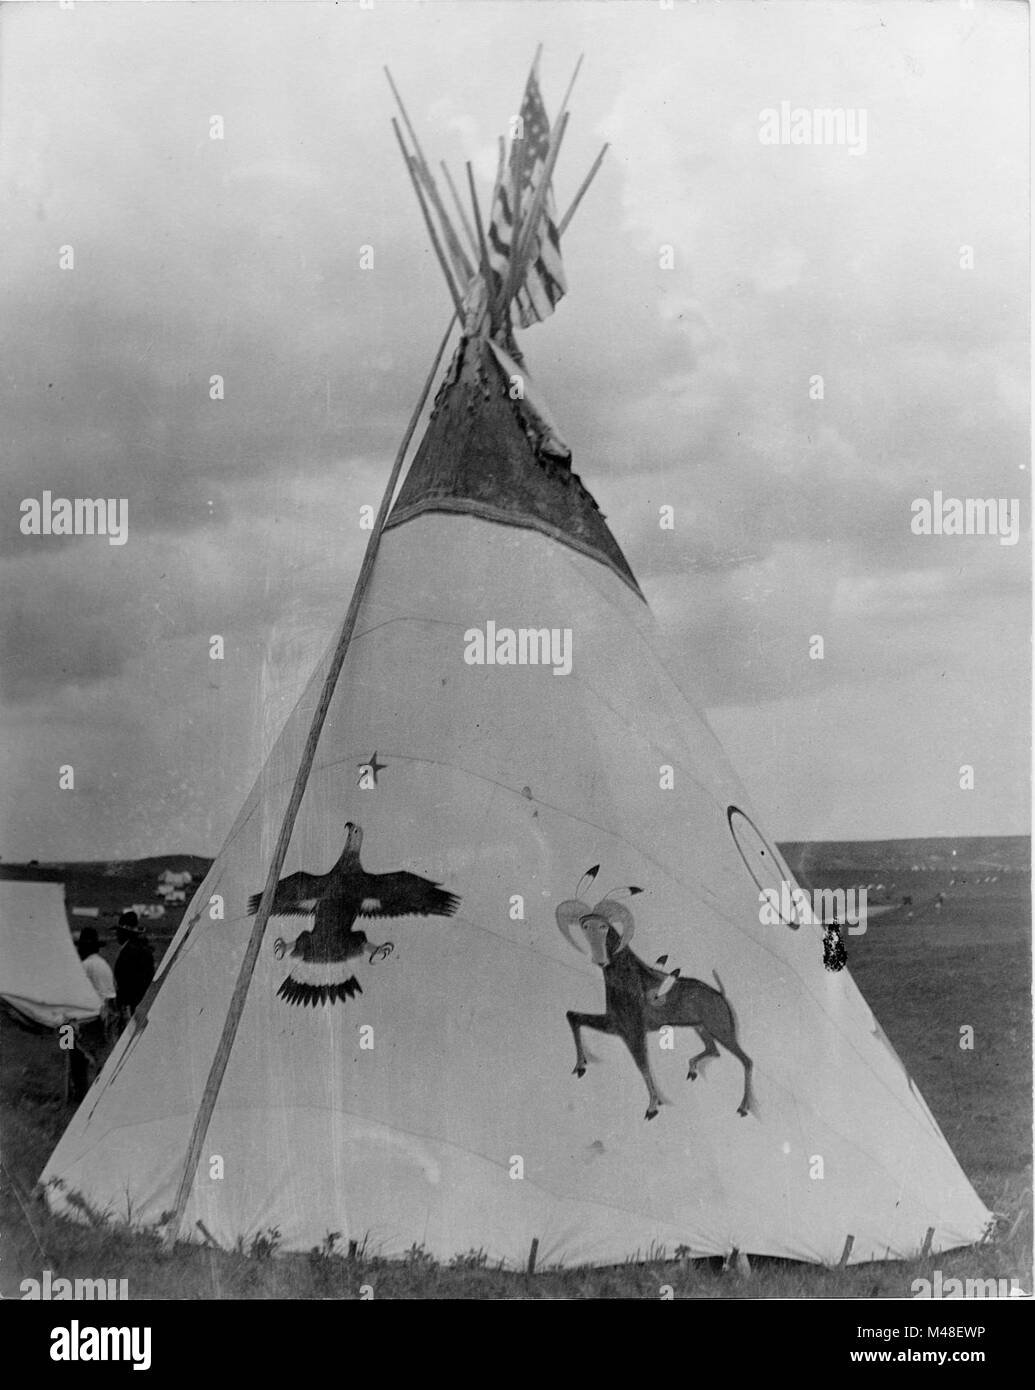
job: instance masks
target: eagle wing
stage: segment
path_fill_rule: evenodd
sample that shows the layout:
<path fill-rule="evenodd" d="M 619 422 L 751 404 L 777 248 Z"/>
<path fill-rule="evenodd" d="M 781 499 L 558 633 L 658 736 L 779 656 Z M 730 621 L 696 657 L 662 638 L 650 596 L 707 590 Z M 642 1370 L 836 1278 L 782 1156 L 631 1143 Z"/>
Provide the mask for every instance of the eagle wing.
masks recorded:
<path fill-rule="evenodd" d="M 358 915 L 366 917 L 394 917 L 412 915 L 429 915 L 450 916 L 455 914 L 461 899 L 430 880 L 406 871 L 401 871 L 379 875 L 366 874 Z"/>
<path fill-rule="evenodd" d="M 279 881 L 274 897 L 271 915 L 314 915 L 320 898 L 321 877 L 300 871 Z M 261 892 L 249 896 L 248 911 L 251 916 L 256 914 L 262 896 Z"/>

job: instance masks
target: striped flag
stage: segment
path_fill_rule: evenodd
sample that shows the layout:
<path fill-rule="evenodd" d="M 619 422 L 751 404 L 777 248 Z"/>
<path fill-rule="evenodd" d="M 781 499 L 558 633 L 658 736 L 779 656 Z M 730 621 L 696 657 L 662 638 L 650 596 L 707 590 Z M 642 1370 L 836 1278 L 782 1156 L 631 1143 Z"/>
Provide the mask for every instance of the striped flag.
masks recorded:
<path fill-rule="evenodd" d="M 500 179 L 494 199 L 488 237 L 488 246 L 493 299 L 501 294 L 509 272 L 513 238 L 513 214 L 512 201 L 515 169 L 522 149 L 524 155 L 520 194 L 520 212 L 523 220 L 527 215 L 544 172 L 550 144 L 549 123 L 534 69 L 529 76 L 521 109 L 523 146 L 516 140 L 512 142 L 507 177 Z M 567 289 L 562 262 L 552 189 L 548 189 L 542 205 L 542 213 L 529 245 L 525 272 L 515 294 L 519 324 L 525 328 L 548 317 Z"/>

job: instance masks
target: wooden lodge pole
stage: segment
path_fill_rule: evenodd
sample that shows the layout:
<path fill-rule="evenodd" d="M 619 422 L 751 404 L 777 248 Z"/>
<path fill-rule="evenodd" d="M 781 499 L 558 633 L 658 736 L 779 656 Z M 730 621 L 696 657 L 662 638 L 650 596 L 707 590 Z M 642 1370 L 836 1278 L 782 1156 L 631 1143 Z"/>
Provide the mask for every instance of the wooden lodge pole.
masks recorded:
<path fill-rule="evenodd" d="M 456 208 L 457 213 L 477 263 L 480 254 L 479 245 L 469 222 L 458 192 L 445 161 L 440 161 L 440 167 Z"/>
<path fill-rule="evenodd" d="M 173 1209 L 165 1234 L 166 1249 L 173 1245 L 180 1229 L 204 1144 L 236 1036 L 281 873 L 333 694 L 354 633 L 356 622 L 378 552 L 382 533 L 408 447 L 432 386 L 456 319 L 454 314 L 441 341 L 396 454 L 351 599 L 306 740 L 249 940 L 191 1133 Z"/>
<path fill-rule="evenodd" d="M 468 261 L 462 245 L 451 223 L 441 198 L 431 169 L 389 69 L 385 66 L 384 71 L 415 151 L 415 166 L 420 179 L 439 218 L 450 255 L 454 260 L 454 267 L 461 278 L 469 280 L 474 271 Z"/>
<path fill-rule="evenodd" d="M 451 272 L 437 235 L 415 168 L 414 161 L 407 151 L 397 123 L 393 117 L 392 123 L 425 223 L 428 233 L 454 303 L 457 316 L 462 322 L 463 316 L 462 299 Z"/>
<path fill-rule="evenodd" d="M 558 237 L 563 235 L 585 194 L 599 169 L 610 145 L 605 144 L 602 148 L 575 195 L 570 206 L 558 225 Z"/>

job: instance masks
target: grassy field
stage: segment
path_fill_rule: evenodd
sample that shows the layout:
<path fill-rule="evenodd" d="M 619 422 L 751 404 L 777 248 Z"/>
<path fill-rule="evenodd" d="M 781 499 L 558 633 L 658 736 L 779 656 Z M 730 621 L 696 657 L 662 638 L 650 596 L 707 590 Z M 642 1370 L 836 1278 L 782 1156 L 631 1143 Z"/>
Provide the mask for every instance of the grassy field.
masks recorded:
<path fill-rule="evenodd" d="M 944 1278 L 1016 1279 L 1027 1292 L 1032 1291 L 1030 910 L 1028 878 L 1025 873 L 960 875 L 952 888 L 941 870 L 908 878 L 913 904 L 873 920 L 865 936 L 849 938 L 849 966 L 879 1020 L 931 1106 L 960 1162 L 986 1205 L 1000 1216 L 997 1236 L 986 1245 L 914 1262 L 870 1264 L 837 1271 L 777 1260 L 753 1259 L 749 1278 L 717 1261 L 668 1258 L 607 1269 L 541 1269 L 532 1277 L 491 1268 L 480 1251 L 461 1252 L 447 1265 L 438 1264 L 416 1247 L 405 1260 L 380 1261 L 343 1250 L 337 1240 L 309 1254 L 277 1257 L 274 1232 L 237 1251 L 182 1246 L 167 1254 L 149 1235 L 131 1235 L 102 1224 L 75 1224 L 52 1218 L 29 1194 L 70 1113 L 62 1101 L 64 1061 L 53 1040 L 27 1033 L 4 1018 L 0 1024 L 0 1112 L 3 1140 L 0 1293 L 17 1299 L 20 1280 L 49 1269 L 55 1277 L 126 1277 L 132 1298 L 177 1299 L 347 1298 L 360 1297 L 478 1299 L 659 1298 L 667 1285 L 677 1296 L 753 1298 L 869 1298 L 909 1296 L 912 1281 L 940 1269 Z M 959 1049 L 960 1029 L 966 1024 L 974 1029 L 974 1049 Z M 825 883 L 855 881 L 839 869 Z M 943 906 L 935 910 L 935 892 L 947 891 Z"/>

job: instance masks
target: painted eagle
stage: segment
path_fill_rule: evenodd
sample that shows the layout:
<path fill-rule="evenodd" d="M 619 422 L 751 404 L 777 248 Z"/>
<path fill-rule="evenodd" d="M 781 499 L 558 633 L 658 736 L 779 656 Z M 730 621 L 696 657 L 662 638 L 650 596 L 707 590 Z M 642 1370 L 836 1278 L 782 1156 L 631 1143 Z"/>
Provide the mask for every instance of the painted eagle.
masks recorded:
<path fill-rule="evenodd" d="M 358 980 L 346 968 L 347 961 L 368 953 L 370 962 L 387 957 L 394 949 L 393 943 L 370 943 L 364 932 L 351 930 L 357 917 L 452 916 L 461 900 L 426 878 L 404 871 L 372 875 L 363 869 L 359 857 L 363 831 L 357 824 L 346 822 L 346 843 L 339 859 L 328 873 L 319 875 L 299 871 L 278 882 L 270 916 L 314 916 L 314 926 L 288 943 L 278 937 L 273 946 L 279 960 L 288 950 L 292 959 L 291 973 L 282 983 L 277 994 L 293 1005 L 316 1005 L 344 1000 L 363 992 Z M 248 911 L 256 914 L 262 895 L 258 892 L 249 898 Z"/>

